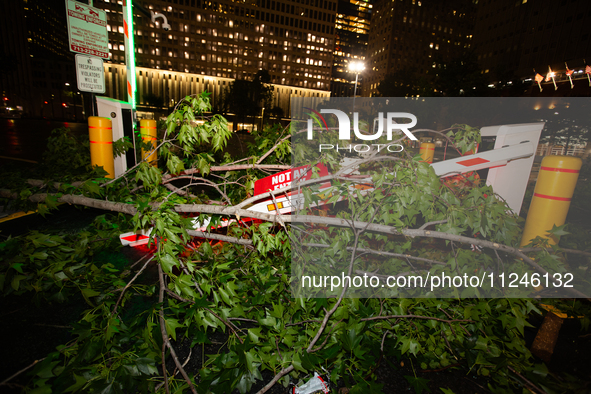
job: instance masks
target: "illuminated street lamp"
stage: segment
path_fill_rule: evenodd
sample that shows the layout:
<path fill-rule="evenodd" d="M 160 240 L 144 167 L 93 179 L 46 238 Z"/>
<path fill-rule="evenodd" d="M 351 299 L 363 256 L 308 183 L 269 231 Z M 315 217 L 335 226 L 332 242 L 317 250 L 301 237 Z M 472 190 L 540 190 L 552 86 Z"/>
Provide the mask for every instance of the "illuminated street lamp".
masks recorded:
<path fill-rule="evenodd" d="M 349 71 L 355 73 L 356 75 L 354 93 L 354 98 L 356 97 L 356 93 L 358 81 L 358 77 L 361 72 L 365 69 L 365 67 L 363 63 L 358 61 L 359 62 L 350 62 L 348 66 Z"/>
<path fill-rule="evenodd" d="M 356 76 L 355 83 L 354 91 L 353 104 L 353 112 L 355 107 L 356 89 L 357 91 L 358 78 L 359 74 L 365 69 L 365 67 L 363 63 L 359 61 L 355 62 L 355 61 L 349 63 L 348 68 L 350 72 L 354 72 Z"/>

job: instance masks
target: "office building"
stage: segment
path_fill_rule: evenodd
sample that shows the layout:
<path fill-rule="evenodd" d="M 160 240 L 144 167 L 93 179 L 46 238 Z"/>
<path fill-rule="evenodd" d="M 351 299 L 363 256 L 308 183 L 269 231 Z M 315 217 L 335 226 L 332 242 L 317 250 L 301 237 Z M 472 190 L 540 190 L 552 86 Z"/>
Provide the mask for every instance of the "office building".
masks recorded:
<path fill-rule="evenodd" d="M 369 0 L 339 0 L 337 7 L 334 54 L 333 63 L 331 89 L 331 96 L 336 97 L 352 97 L 355 91 L 355 87 L 356 75 L 348 69 L 351 62 L 358 62 L 365 63 L 365 56 L 367 49 L 372 8 L 372 5 Z M 360 92 L 360 87 L 364 81 L 361 73 L 358 83 L 357 91 Z"/>
<path fill-rule="evenodd" d="M 477 0 L 456 0 L 443 2 L 435 0 L 378 0 L 374 5 L 368 46 L 363 96 L 375 95 L 380 82 L 389 74 L 404 69 L 411 69 L 420 74 L 429 75 L 429 71 L 437 68 L 439 63 L 458 57 L 472 48 L 473 28 Z"/>
<path fill-rule="evenodd" d="M 187 94 L 199 93 L 205 89 L 210 91 L 214 102 L 221 100 L 225 89 L 235 79 L 252 80 L 259 70 L 268 70 L 274 90 L 274 106 L 282 107 L 285 116 L 289 116 L 290 95 L 322 97 L 329 97 L 336 21 L 337 0 L 251 0 L 243 1 L 221 0 L 216 2 L 203 0 L 140 0 L 134 8 L 134 29 L 138 110 L 153 111 L 158 107 L 165 111 Z M 6 56 L 19 62 L 10 75 L 4 71 L 1 82 L 5 97 L 19 102 L 30 116 L 68 117 L 67 109 L 82 103 L 77 99 L 74 55 L 68 48 L 66 15 L 64 1 L 56 0 L 2 1 L 2 31 L 4 35 Z M 123 29 L 122 0 L 94 0 L 93 6 L 106 11 L 109 40 L 109 59 L 105 61 L 106 96 L 127 100 L 126 88 L 125 48 Z M 151 22 L 150 11 L 164 15 L 170 25 L 169 31 L 162 28 L 162 19 Z M 65 110 L 43 108 L 44 102 L 51 103 L 52 99 Z"/>
<path fill-rule="evenodd" d="M 147 104 L 144 97 L 159 96 L 167 104 L 177 102 L 186 94 L 198 92 L 205 88 L 212 92 L 214 101 L 219 100 L 225 88 L 235 79 L 252 80 L 259 70 L 268 70 L 274 90 L 274 105 L 283 108 L 285 116 L 289 114 L 289 99 L 290 95 L 324 97 L 330 96 L 330 82 L 335 32 L 336 0 L 259 0 L 241 1 L 223 0 L 215 2 L 203 0 L 189 0 L 167 1 L 143 2 L 143 8 L 164 15 L 171 27 L 169 31 L 162 29 L 162 19 L 153 22 L 136 8 L 134 14 L 134 35 L 136 52 L 138 109 Z M 111 58 L 110 65 L 106 65 L 108 94 L 120 98 L 124 95 L 124 48 L 121 5 L 112 0 L 94 1 L 94 6 L 104 9 L 108 12 L 109 46 Z"/>
<path fill-rule="evenodd" d="M 545 77 L 549 67 L 563 75 L 566 70 L 565 61 L 571 69 L 581 70 L 584 66 L 584 60 L 591 61 L 591 46 L 589 26 L 591 22 L 591 2 L 584 0 L 484 0 L 479 3 L 474 32 L 474 45 L 480 66 L 490 82 L 503 84 L 514 79 L 534 78 L 534 70 Z"/>

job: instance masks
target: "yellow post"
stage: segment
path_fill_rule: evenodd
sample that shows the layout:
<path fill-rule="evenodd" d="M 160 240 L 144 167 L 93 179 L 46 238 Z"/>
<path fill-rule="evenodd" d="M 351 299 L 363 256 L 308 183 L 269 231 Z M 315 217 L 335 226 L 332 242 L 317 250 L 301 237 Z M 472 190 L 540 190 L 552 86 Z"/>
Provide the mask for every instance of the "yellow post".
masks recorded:
<path fill-rule="evenodd" d="M 548 238 L 547 231 L 551 230 L 554 225 L 559 226 L 564 225 L 583 160 L 577 157 L 567 156 L 545 156 L 542 162 L 526 221 L 522 237 L 521 246 L 529 244 L 531 240 L 538 236 Z M 558 240 L 554 237 L 549 237 L 550 244 L 556 244 Z"/>
<path fill-rule="evenodd" d="M 89 124 L 89 134 L 90 144 L 91 166 L 102 166 L 108 174 L 106 177 L 110 178 L 114 178 L 115 174 L 114 165 L 112 133 L 112 124 L 110 118 L 91 116 L 88 118 Z"/>
<path fill-rule="evenodd" d="M 140 122 L 140 133 L 142 137 L 142 141 L 145 143 L 150 142 L 152 146 L 152 152 L 150 155 L 150 151 L 145 151 L 142 148 L 142 161 L 149 154 L 146 160 L 153 166 L 157 167 L 157 152 L 155 149 L 157 145 L 157 128 L 155 120 L 147 119 L 141 119 Z"/>
<path fill-rule="evenodd" d="M 422 159 L 422 161 L 428 163 L 432 163 L 433 161 L 434 156 L 435 144 L 433 143 L 423 142 L 425 143 L 421 143 L 420 148 L 420 152 Z"/>

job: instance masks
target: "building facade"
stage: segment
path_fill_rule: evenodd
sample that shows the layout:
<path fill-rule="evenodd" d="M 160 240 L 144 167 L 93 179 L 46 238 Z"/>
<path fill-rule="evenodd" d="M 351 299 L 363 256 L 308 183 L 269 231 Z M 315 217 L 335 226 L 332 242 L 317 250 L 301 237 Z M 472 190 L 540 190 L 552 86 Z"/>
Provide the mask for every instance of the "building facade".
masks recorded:
<path fill-rule="evenodd" d="M 426 74 L 432 69 L 437 67 L 439 62 L 455 58 L 472 48 L 473 26 L 477 0 L 454 0 L 445 2 L 434 0 L 379 0 L 374 4 L 369 39 L 363 96 L 375 95 L 380 82 L 389 74 L 407 68 Z"/>
<path fill-rule="evenodd" d="M 259 70 L 267 70 L 271 78 L 270 83 L 274 87 L 275 103 L 282 108 L 285 116 L 289 115 L 289 95 L 329 97 L 334 44 L 337 0 L 248 0 L 244 1 L 222 0 L 217 1 L 195 0 L 154 0 L 137 2 L 138 7 L 134 7 L 134 35 L 138 85 L 137 106 L 147 109 L 155 102 L 162 102 L 165 109 L 182 98 L 182 94 L 208 87 L 212 90 L 212 101 L 221 100 L 225 88 L 235 79 L 252 80 Z M 63 0 L 8 0 L 2 2 L 3 18 L 2 31 L 13 40 L 7 53 L 8 57 L 19 59 L 19 67 L 14 67 L 16 76 L 3 75 L 2 89 L 6 98 L 18 97 L 30 116 L 61 117 L 59 106 L 50 112 L 42 106 L 52 98 L 65 109 L 81 105 L 82 98 L 76 91 L 74 55 L 68 48 L 65 7 Z M 105 61 L 107 96 L 127 101 L 126 91 L 120 89 L 119 82 L 125 76 L 125 51 L 122 0 L 94 0 L 93 6 L 106 11 L 109 36 L 109 59 Z M 164 15 L 171 29 L 163 30 L 162 19 L 151 22 L 150 11 Z M 42 23 L 31 21 L 31 13 L 42 19 Z"/>
<path fill-rule="evenodd" d="M 282 97 L 287 94 L 316 94 L 320 96 L 329 96 L 336 13 L 336 0 L 259 0 L 241 1 L 223 0 L 214 2 L 202 0 L 184 0 L 166 1 L 161 0 L 151 2 L 147 9 L 164 15 L 171 27 L 169 31 L 163 30 L 161 21 L 152 22 L 147 16 L 135 11 L 134 32 L 138 86 L 138 106 L 145 104 L 145 94 L 161 96 L 165 102 L 180 100 L 182 92 L 209 86 L 215 102 L 233 79 L 252 80 L 259 70 L 267 70 L 271 78 L 277 104 L 283 108 L 285 114 L 289 114 L 289 101 Z M 107 70 L 121 70 L 115 65 L 124 63 L 124 48 L 121 5 L 111 0 L 98 0 L 94 5 L 108 11 L 109 44 L 111 60 Z M 188 84 L 184 87 L 168 87 L 174 79 Z M 167 78 L 170 83 L 162 83 Z"/>
<path fill-rule="evenodd" d="M 12 116 L 5 108 L 19 108 L 19 112 L 16 116 L 28 116 L 52 118 L 62 118 L 72 120 L 82 117 L 82 95 L 76 92 L 76 82 L 74 56 L 68 49 L 68 35 L 66 25 L 64 1 L 54 0 L 7 0 L 0 3 L 0 31 L 3 40 L 2 61 L 0 76 L 0 86 L 3 98 L 3 116 Z"/>
<path fill-rule="evenodd" d="M 367 49 L 372 9 L 372 5 L 369 0 L 339 0 L 337 10 L 333 64 L 331 90 L 331 96 L 338 97 L 350 97 L 354 95 L 356 78 L 355 74 L 350 71 L 348 67 L 351 62 L 360 62 L 365 63 L 365 56 Z M 363 82 L 362 73 L 358 81 L 358 93 Z"/>
<path fill-rule="evenodd" d="M 480 67 L 491 83 L 505 83 L 516 78 L 532 78 L 535 71 L 545 76 L 549 67 L 564 74 L 567 62 L 570 69 L 584 68 L 586 56 L 591 62 L 591 46 L 589 26 L 591 22 L 591 2 L 583 0 L 482 0 L 479 5 L 474 34 L 474 44 Z"/>

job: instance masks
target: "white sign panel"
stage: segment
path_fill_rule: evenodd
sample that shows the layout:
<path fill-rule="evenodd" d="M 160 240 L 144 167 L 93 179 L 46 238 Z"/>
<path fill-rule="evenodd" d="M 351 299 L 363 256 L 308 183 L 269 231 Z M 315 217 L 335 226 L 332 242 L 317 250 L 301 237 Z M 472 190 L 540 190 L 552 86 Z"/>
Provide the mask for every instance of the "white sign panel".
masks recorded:
<path fill-rule="evenodd" d="M 82 91 L 96 93 L 105 93 L 105 84 L 103 64 L 103 60 L 99 58 L 92 56 L 77 54 L 76 57 L 76 63 L 77 85 L 79 90 Z"/>
<path fill-rule="evenodd" d="M 109 58 L 108 42 L 107 21 L 106 11 L 93 7 L 71 0 L 66 0 L 66 4 L 70 50 L 74 52 L 82 53 L 96 56 L 102 58 Z"/>

